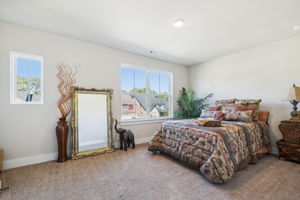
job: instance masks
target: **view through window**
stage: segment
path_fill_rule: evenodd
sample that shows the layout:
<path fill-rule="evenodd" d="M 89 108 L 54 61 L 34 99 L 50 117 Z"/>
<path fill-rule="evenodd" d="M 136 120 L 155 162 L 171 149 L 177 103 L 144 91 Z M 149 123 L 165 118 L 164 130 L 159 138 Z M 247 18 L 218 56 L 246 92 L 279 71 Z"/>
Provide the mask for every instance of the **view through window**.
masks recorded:
<path fill-rule="evenodd" d="M 144 70 L 132 68 L 125 66 L 121 66 L 121 87 L 122 91 L 121 100 L 122 104 L 121 113 L 121 120 L 140 119 L 151 119 L 165 117 L 170 117 L 171 113 L 170 112 L 171 102 L 172 98 L 170 90 L 171 86 L 171 74 L 167 72 L 161 72 L 153 70 Z"/>
<path fill-rule="evenodd" d="M 33 55 L 15 52 L 10 52 L 11 66 L 11 104 L 43 104 L 43 79 L 42 81 L 43 58 L 40 56 Z"/>

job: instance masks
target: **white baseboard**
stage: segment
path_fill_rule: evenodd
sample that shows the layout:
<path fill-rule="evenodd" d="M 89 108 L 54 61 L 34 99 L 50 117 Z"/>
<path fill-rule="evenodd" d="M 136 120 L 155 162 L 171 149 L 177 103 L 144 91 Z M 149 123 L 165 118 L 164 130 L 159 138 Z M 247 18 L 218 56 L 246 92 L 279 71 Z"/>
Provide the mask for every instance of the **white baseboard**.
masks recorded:
<path fill-rule="evenodd" d="M 141 144 L 150 142 L 151 138 L 152 140 L 152 135 L 151 137 L 141 138 L 137 138 L 135 141 L 136 144 Z"/>
<path fill-rule="evenodd" d="M 4 169 L 8 169 L 20 167 L 29 165 L 36 164 L 44 162 L 56 160 L 57 158 L 57 152 L 54 153 L 44 154 L 26 157 L 18 158 L 17 159 L 5 160 L 3 163 L 3 167 Z M 152 137 L 148 137 L 144 138 L 137 138 L 135 141 L 136 144 L 140 144 L 149 142 L 150 141 Z M 119 147 L 119 143 L 117 141 L 115 144 L 115 147 Z"/>
<path fill-rule="evenodd" d="M 3 168 L 6 169 L 16 168 L 18 167 L 30 165 L 44 162 L 56 160 L 57 158 L 57 153 L 52 153 L 48 154 L 44 154 L 33 156 L 25 157 L 9 160 L 5 160 L 3 163 Z"/>
<path fill-rule="evenodd" d="M 33 156 L 20 158 L 9 160 L 4 161 L 3 163 L 3 167 L 4 169 L 8 169 L 20 167 L 29 165 L 36 164 L 44 162 L 56 160 L 57 158 L 57 152 L 55 153 L 44 154 Z M 147 137 L 143 138 L 139 138 L 135 139 L 135 143 L 138 144 L 148 143 L 151 139 L 153 137 Z M 278 155 L 278 151 L 276 147 L 274 149 L 274 146 L 271 153 L 276 154 Z M 119 146 L 119 142 L 115 142 L 114 144 L 117 149 Z"/>
<path fill-rule="evenodd" d="M 152 137 L 147 137 L 143 138 L 136 138 L 135 140 L 135 144 L 141 144 L 150 142 L 150 141 Z M 118 141 L 114 143 L 114 146 L 117 148 L 119 148 L 119 141 Z"/>

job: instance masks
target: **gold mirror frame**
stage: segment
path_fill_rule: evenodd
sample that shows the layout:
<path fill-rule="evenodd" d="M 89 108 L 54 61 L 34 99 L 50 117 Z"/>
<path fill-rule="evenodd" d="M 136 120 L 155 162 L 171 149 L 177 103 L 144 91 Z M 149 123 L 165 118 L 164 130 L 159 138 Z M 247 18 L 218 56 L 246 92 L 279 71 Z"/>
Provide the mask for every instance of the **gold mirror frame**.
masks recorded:
<path fill-rule="evenodd" d="M 104 89 L 98 90 L 93 88 L 91 89 L 87 89 L 74 86 L 73 88 L 72 86 L 73 109 L 72 123 L 73 135 L 72 159 L 78 159 L 84 157 L 110 152 L 114 151 L 113 138 L 112 132 L 113 128 L 112 104 L 112 96 L 113 90 L 111 89 Z M 79 152 L 78 129 L 78 96 L 79 92 L 81 94 L 101 94 L 106 95 L 107 109 L 107 114 L 108 140 L 108 147 L 98 149 L 90 150 Z"/>

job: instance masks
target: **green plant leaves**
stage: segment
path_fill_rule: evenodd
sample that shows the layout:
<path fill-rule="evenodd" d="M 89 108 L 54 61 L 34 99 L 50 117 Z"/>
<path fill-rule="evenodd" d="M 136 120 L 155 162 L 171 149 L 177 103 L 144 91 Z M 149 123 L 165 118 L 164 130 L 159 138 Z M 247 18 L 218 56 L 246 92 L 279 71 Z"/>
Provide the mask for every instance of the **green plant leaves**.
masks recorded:
<path fill-rule="evenodd" d="M 175 118 L 184 119 L 196 118 L 200 116 L 203 109 L 204 109 L 208 106 L 207 101 L 213 94 L 212 93 L 203 98 L 197 98 L 195 92 L 192 90 L 187 90 L 183 87 L 179 92 L 180 93 L 179 98 L 177 101 L 178 109 L 174 114 Z"/>

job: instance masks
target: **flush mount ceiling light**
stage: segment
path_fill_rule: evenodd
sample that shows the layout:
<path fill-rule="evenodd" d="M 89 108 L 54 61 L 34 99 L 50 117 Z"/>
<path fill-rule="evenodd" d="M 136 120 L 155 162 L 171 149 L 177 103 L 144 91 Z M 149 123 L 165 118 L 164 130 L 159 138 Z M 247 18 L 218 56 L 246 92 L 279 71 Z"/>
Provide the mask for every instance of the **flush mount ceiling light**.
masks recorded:
<path fill-rule="evenodd" d="M 183 19 L 179 19 L 175 21 L 174 21 L 173 25 L 175 26 L 173 27 L 179 28 L 183 26 L 184 22 L 184 20 Z"/>
<path fill-rule="evenodd" d="M 293 31 L 300 31 L 300 25 L 296 25 L 293 29 L 295 30 Z"/>

